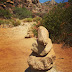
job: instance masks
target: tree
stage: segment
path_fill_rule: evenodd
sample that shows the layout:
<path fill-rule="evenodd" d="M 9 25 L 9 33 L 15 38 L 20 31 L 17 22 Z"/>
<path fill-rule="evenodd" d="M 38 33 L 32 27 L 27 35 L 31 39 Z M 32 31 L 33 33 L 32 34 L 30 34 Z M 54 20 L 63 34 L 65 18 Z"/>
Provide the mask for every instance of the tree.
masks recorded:
<path fill-rule="evenodd" d="M 8 0 L 0 0 L 0 3 L 6 2 Z"/>
<path fill-rule="evenodd" d="M 68 0 L 68 2 L 72 2 L 72 0 Z"/>

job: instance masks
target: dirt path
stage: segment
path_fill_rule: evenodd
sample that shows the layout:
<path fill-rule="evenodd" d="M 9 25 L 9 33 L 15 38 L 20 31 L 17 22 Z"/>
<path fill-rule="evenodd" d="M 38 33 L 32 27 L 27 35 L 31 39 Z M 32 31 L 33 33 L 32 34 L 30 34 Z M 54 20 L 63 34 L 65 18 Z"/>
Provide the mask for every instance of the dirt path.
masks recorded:
<path fill-rule="evenodd" d="M 27 69 L 28 65 L 27 63 L 27 59 L 31 52 L 32 43 L 35 41 L 35 38 L 31 38 L 27 39 L 24 38 L 26 34 L 27 30 L 28 27 L 20 26 L 19 27 L 11 28 L 6 29 L 0 28 L 0 72 L 23 72 Z M 54 44 L 54 50 L 56 54 L 57 57 L 56 62 L 57 68 L 62 72 L 71 72 L 72 70 L 72 48 L 65 49 L 61 49 L 61 43 L 60 45 L 56 44 Z M 63 59 L 57 59 L 59 58 L 65 58 Z"/>
<path fill-rule="evenodd" d="M 56 61 L 56 65 L 59 71 L 62 72 L 72 72 L 72 47 L 70 48 L 66 48 L 62 49 L 61 46 L 62 48 L 62 44 L 54 44 L 54 50 L 56 54 L 56 59 L 57 57 Z"/>

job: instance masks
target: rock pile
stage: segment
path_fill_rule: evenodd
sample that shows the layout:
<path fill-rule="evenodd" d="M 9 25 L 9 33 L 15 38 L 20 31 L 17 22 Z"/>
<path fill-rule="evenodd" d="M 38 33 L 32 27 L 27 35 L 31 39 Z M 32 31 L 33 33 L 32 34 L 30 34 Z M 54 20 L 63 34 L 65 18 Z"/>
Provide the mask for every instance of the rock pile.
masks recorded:
<path fill-rule="evenodd" d="M 36 42 L 31 45 L 33 46 L 31 55 L 29 56 L 28 63 L 29 64 L 29 71 L 28 72 L 57 72 L 56 69 L 53 66 L 54 65 L 54 60 L 55 60 L 55 54 L 53 50 L 53 46 L 50 38 L 49 38 L 49 32 L 47 31 L 47 29 L 42 26 L 41 26 L 38 28 L 38 39 L 36 40 Z M 26 72 L 27 72 L 27 71 Z"/>

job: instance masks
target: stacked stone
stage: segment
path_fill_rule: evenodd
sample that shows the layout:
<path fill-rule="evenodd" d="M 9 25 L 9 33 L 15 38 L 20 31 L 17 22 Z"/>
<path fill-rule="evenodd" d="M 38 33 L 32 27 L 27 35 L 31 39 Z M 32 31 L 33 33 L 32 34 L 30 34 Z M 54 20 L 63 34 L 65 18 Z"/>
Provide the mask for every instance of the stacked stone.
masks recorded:
<path fill-rule="evenodd" d="M 29 57 L 28 62 L 30 69 L 31 70 L 27 72 L 57 72 L 53 66 L 54 64 L 55 54 L 53 50 L 53 46 L 50 38 L 49 37 L 49 33 L 47 29 L 45 27 L 41 26 L 38 28 L 38 38 L 35 43 L 32 44 L 33 48 L 32 49 L 32 53 Z"/>

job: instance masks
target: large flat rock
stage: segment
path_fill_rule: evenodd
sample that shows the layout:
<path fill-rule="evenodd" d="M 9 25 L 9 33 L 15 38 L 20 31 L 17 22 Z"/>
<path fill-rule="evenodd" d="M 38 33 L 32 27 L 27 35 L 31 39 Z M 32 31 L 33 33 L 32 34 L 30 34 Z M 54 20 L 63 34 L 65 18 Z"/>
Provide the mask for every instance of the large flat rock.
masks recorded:
<path fill-rule="evenodd" d="M 40 57 L 30 56 L 28 60 L 29 67 L 33 69 L 40 70 L 46 70 L 50 69 L 53 65 L 53 62 L 51 58 L 47 57 Z"/>

